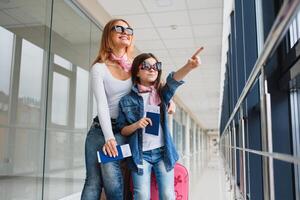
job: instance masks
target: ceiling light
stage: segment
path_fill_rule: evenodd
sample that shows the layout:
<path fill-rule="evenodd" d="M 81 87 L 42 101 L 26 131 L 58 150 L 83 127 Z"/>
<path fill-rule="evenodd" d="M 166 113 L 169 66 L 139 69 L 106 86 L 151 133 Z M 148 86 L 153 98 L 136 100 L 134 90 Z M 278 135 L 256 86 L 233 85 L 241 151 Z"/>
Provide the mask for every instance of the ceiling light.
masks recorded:
<path fill-rule="evenodd" d="M 156 0 L 157 6 L 162 7 L 167 7 L 172 6 L 173 3 L 172 0 Z"/>
<path fill-rule="evenodd" d="M 172 30 L 175 30 L 179 27 L 177 25 L 173 24 L 174 25 L 170 25 L 170 26 Z"/>

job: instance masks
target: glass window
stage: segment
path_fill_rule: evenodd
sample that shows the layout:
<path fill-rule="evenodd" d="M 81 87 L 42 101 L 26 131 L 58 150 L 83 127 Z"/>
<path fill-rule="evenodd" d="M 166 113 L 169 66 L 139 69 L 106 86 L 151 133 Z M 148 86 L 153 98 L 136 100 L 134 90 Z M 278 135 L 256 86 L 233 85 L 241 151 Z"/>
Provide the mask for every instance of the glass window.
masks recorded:
<path fill-rule="evenodd" d="M 13 133 L 15 137 L 13 140 L 14 147 L 15 147 L 13 152 L 10 156 L 11 160 L 14 164 L 13 169 L 13 174 L 27 174 L 27 176 L 32 176 L 34 173 L 36 176 L 40 176 L 39 171 L 39 170 L 43 165 L 43 143 L 39 142 L 44 138 L 42 134 L 39 134 L 40 132 L 36 130 L 26 129 L 17 129 L 11 132 L 12 133 Z M 12 136 L 11 139 L 12 141 Z"/>
<path fill-rule="evenodd" d="M 71 70 L 72 70 L 72 63 L 69 61 L 63 58 L 62 57 L 55 54 L 54 57 L 54 63 L 66 69 Z"/>
<path fill-rule="evenodd" d="M 22 41 L 22 48 L 20 70 L 19 92 L 18 99 L 18 122 L 24 124 L 39 125 L 40 118 L 41 96 L 43 65 L 43 53 L 44 53 L 43 49 L 28 41 L 24 39 Z"/>
<path fill-rule="evenodd" d="M 88 71 L 85 70 L 79 67 L 77 67 L 77 71 L 76 88 L 76 104 L 75 123 L 75 128 L 85 128 L 87 127 L 87 123 L 88 99 L 88 87 L 89 75 Z"/>
<path fill-rule="evenodd" d="M 52 90 L 50 95 L 52 100 L 49 104 L 51 108 L 50 120 L 54 126 L 49 126 L 47 130 L 48 137 L 46 142 L 47 150 L 45 157 L 45 174 L 48 176 L 44 186 L 44 199 L 62 199 L 79 194 L 79 199 L 82 190 L 86 173 L 85 172 L 84 145 L 88 127 L 91 123 L 86 121 L 92 116 L 93 102 L 89 85 L 89 71 L 91 63 L 95 59 L 99 46 L 99 41 L 101 34 L 100 29 L 92 23 L 72 1 L 53 1 L 52 35 L 51 42 L 52 42 L 50 51 L 53 56 L 53 67 L 49 67 L 55 71 L 50 71 L 50 79 Z M 60 182 L 58 189 L 57 182 L 58 176 Z"/>
<path fill-rule="evenodd" d="M 296 43 L 300 37 L 300 13 L 298 13 L 298 14 L 295 18 L 291 24 L 289 29 L 290 43 L 290 48 L 292 48 Z"/>
<path fill-rule="evenodd" d="M 0 66 L 0 124 L 7 124 L 8 122 L 8 113 L 9 104 L 10 82 L 10 78 L 12 65 L 13 49 L 14 34 L 0 26 L 0 61 L 1 59 Z"/>
<path fill-rule="evenodd" d="M 190 152 L 191 154 L 194 153 L 194 139 L 195 141 L 194 134 L 194 124 L 195 124 L 193 119 L 190 119 L 191 124 L 190 122 L 190 128 L 189 132 L 190 136 Z"/>
<path fill-rule="evenodd" d="M 299 157 L 300 155 L 300 84 L 299 86 L 300 80 L 300 75 L 298 75 L 298 76 L 291 80 L 290 89 L 290 96 L 291 124 L 293 139 L 293 153 L 295 157 Z M 295 181 L 294 181 L 297 199 L 300 198 L 300 167 L 299 165 L 295 165 L 294 170 L 295 177 Z M 297 84 L 298 81 L 298 86 Z"/>
<path fill-rule="evenodd" d="M 198 153 L 199 149 L 199 139 L 200 129 L 197 125 L 196 132 L 196 150 Z"/>
<path fill-rule="evenodd" d="M 53 85 L 52 104 L 51 119 L 52 123 L 54 123 L 60 125 L 68 125 L 68 121 L 69 93 L 70 82 L 69 78 L 58 73 L 54 72 L 53 75 Z"/>
<path fill-rule="evenodd" d="M 0 66 L 0 92 L 2 92 L 7 95 L 9 94 L 10 80 L 10 74 L 12 63 L 13 44 L 14 34 L 0 26 L 0 61 L 1 59 Z"/>
<path fill-rule="evenodd" d="M 8 151 L 6 147 L 8 142 L 8 129 L 0 128 L 0 161 L 1 159 L 0 166 L 0 176 L 3 176 L 8 175 L 8 171 L 10 159 L 8 153 Z M 2 185 L 0 181 L 0 186 Z M 0 196 L 1 198 L 1 193 Z"/>

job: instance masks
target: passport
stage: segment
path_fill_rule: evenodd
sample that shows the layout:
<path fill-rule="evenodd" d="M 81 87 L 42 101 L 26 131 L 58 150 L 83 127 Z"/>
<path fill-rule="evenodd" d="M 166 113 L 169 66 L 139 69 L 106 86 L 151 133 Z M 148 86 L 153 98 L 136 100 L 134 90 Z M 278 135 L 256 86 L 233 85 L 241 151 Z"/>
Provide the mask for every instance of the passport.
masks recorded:
<path fill-rule="evenodd" d="M 158 113 L 150 112 L 146 112 L 146 117 L 151 119 L 152 123 L 152 127 L 150 124 L 146 126 L 145 130 L 145 134 L 146 133 L 158 136 L 159 134 L 160 117 L 160 114 Z"/>
<path fill-rule="evenodd" d="M 129 144 L 125 144 L 123 145 L 117 145 L 116 147 L 118 152 L 118 156 L 114 157 L 111 157 L 107 154 L 106 156 L 103 152 L 102 149 L 97 151 L 98 162 L 104 164 L 109 162 L 123 159 L 132 155 L 131 152 Z"/>

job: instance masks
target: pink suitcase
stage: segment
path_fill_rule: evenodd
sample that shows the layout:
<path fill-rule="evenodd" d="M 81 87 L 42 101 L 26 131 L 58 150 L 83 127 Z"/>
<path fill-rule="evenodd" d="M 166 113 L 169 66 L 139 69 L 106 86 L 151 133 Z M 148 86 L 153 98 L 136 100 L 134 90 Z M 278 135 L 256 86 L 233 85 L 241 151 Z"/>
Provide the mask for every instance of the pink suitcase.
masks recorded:
<path fill-rule="evenodd" d="M 176 163 L 174 170 L 174 184 L 175 190 L 176 200 L 188 200 L 189 180 L 188 172 L 186 168 L 182 165 L 178 163 Z M 156 179 L 154 173 L 152 173 L 151 178 L 151 200 L 159 200 L 158 189 L 157 182 L 156 184 Z M 131 180 L 131 191 L 133 191 L 132 182 Z"/>

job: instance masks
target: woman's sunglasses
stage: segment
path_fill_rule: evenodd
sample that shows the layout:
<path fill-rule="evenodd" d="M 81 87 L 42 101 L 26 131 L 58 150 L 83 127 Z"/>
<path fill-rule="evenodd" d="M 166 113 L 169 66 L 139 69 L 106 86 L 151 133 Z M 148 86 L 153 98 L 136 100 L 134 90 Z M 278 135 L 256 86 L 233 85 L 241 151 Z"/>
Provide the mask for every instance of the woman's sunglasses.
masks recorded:
<path fill-rule="evenodd" d="M 114 25 L 116 26 L 113 26 L 111 30 L 114 31 L 116 31 L 118 33 L 124 33 L 128 35 L 133 35 L 133 29 L 129 27 L 126 27 L 126 28 L 122 26 L 118 25 Z"/>
<path fill-rule="evenodd" d="M 141 65 L 140 69 L 143 70 L 151 71 L 149 70 L 153 69 L 155 71 L 160 71 L 162 66 L 162 63 L 160 62 L 156 62 L 156 63 L 152 65 L 145 61 L 141 64 Z"/>

